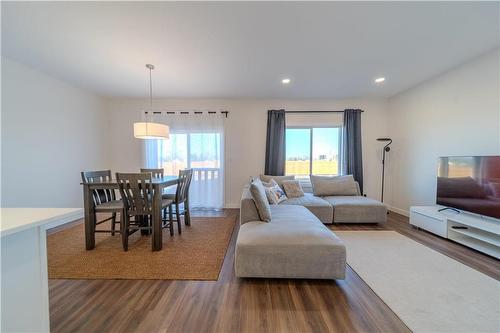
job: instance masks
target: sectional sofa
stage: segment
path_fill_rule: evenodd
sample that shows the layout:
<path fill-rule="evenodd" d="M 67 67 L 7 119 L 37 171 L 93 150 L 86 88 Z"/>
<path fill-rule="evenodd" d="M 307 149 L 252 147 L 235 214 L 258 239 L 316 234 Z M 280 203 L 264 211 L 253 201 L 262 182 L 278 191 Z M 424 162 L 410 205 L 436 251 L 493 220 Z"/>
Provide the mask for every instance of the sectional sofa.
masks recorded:
<path fill-rule="evenodd" d="M 385 223 L 387 218 L 387 207 L 381 202 L 361 195 L 358 183 L 356 181 L 357 195 L 329 196 L 315 196 L 313 193 L 313 188 L 310 180 L 301 180 L 301 186 L 305 193 L 303 197 L 294 198 L 290 198 L 279 205 L 295 205 L 304 206 L 314 214 L 319 220 L 325 224 L 340 223 Z M 249 191 L 242 196 L 240 218 L 247 219 L 243 214 L 257 212 Z M 284 180 L 293 179 L 293 176 L 273 176 L 261 175 L 260 179 L 265 182 L 269 182 L 273 178 L 280 186 Z"/>
<path fill-rule="evenodd" d="M 357 196 L 331 196 L 321 197 L 313 195 L 311 182 L 302 182 L 304 196 L 296 198 L 291 198 L 277 205 L 268 205 L 272 216 L 269 222 L 262 222 L 252 194 L 247 185 L 243 190 L 240 205 L 240 227 L 236 243 L 235 264 L 235 273 L 239 277 L 282 278 L 326 279 L 341 279 L 345 278 L 346 249 L 341 240 L 323 224 L 360 222 L 371 223 L 382 223 L 386 221 L 387 210 L 385 206 L 379 202 L 360 195 L 358 187 Z M 267 176 L 259 177 L 265 182 L 271 179 Z M 282 179 L 273 177 L 280 185 Z"/>

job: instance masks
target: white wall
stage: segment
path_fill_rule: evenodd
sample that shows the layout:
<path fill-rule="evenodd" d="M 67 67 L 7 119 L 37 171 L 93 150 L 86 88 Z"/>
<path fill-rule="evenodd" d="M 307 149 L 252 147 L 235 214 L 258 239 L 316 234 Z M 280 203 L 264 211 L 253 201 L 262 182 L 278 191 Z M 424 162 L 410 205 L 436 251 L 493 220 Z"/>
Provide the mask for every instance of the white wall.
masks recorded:
<path fill-rule="evenodd" d="M 463 65 L 440 76 L 425 82 L 403 93 L 397 95 L 389 100 L 389 132 L 394 141 L 388 160 L 388 183 L 387 202 L 401 212 L 408 211 L 410 205 L 427 205 L 435 203 L 437 157 L 442 156 L 500 154 L 500 120 L 499 51 L 496 50 Z"/>
<path fill-rule="evenodd" d="M 376 141 L 376 137 L 391 136 L 394 140 L 387 164 L 386 203 L 399 212 L 406 212 L 410 205 L 434 204 L 436 160 L 438 156 L 459 155 L 500 154 L 500 132 L 499 51 L 496 50 L 385 101 L 373 99 L 329 100 L 224 99 L 160 99 L 153 101 L 157 110 L 228 110 L 230 114 L 226 121 L 226 188 L 225 207 L 237 207 L 242 187 L 249 177 L 263 172 L 264 163 L 267 110 L 281 108 L 292 110 L 338 110 L 354 107 L 363 109 L 363 137 L 365 192 L 369 197 L 380 198 L 381 148 L 382 144 Z M 2 206 L 20 207 L 25 206 L 39 207 L 50 206 L 68 207 L 82 205 L 79 171 L 89 169 L 110 168 L 114 171 L 137 171 L 143 164 L 142 141 L 133 138 L 132 123 L 140 119 L 140 110 L 149 104 L 145 99 L 114 98 L 105 100 L 6 58 L 2 59 Z"/>
<path fill-rule="evenodd" d="M 226 207 L 238 207 L 242 188 L 251 176 L 261 174 L 264 168 L 267 115 L 267 110 L 283 108 L 290 110 L 341 110 L 352 107 L 360 108 L 366 111 L 362 119 L 364 162 L 365 194 L 378 199 L 380 191 L 380 144 L 376 142 L 376 137 L 387 136 L 387 104 L 385 100 L 280 100 L 204 99 L 159 99 L 154 101 L 154 108 L 160 110 L 176 111 L 209 110 L 217 110 L 224 109 L 230 112 L 229 116 L 226 120 L 225 151 L 226 162 L 225 167 L 225 203 Z M 110 119 L 110 166 L 113 171 L 125 171 L 136 172 L 143 164 L 142 141 L 133 138 L 132 123 L 140 120 L 140 110 L 147 106 L 148 102 L 143 99 L 109 99 L 106 106 Z"/>
<path fill-rule="evenodd" d="M 107 119 L 102 99 L 2 56 L 2 149 L 1 200 L 2 207 L 82 207 L 83 203 L 79 172 L 88 169 L 106 168 L 107 152 L 105 128 Z"/>

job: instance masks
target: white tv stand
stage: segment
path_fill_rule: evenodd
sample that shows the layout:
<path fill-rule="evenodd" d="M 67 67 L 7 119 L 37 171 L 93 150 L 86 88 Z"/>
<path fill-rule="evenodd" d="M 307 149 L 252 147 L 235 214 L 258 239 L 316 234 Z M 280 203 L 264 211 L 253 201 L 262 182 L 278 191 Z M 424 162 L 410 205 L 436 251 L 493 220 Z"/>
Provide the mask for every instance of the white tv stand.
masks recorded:
<path fill-rule="evenodd" d="M 460 213 L 450 210 L 440 211 L 438 210 L 446 207 L 437 205 L 435 206 L 412 206 L 410 209 L 410 224 L 417 227 L 464 245 L 494 257 L 500 260 L 500 220 L 486 217 L 462 211 Z"/>

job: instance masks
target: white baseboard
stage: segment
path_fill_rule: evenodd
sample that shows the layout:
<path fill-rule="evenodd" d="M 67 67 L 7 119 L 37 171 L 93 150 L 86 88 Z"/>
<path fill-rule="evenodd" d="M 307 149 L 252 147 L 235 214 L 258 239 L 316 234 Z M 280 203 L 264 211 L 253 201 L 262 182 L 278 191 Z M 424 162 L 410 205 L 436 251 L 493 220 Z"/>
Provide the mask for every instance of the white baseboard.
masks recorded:
<path fill-rule="evenodd" d="M 409 217 L 409 211 L 404 210 L 399 208 L 388 205 L 386 205 L 388 210 L 405 216 L 408 217 Z"/>

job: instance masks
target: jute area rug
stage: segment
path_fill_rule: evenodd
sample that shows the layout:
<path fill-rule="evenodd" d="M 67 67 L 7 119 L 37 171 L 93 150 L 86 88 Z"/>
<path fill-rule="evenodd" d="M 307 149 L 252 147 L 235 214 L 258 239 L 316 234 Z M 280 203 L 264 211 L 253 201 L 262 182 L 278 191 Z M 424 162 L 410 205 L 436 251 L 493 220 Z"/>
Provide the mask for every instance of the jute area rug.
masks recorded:
<path fill-rule="evenodd" d="M 414 332 L 500 332 L 500 282 L 453 259 L 393 231 L 334 231 L 344 241 L 347 251 L 347 262 L 372 289 L 399 317 Z"/>
<path fill-rule="evenodd" d="M 172 238 L 167 228 L 163 230 L 163 247 L 161 251 L 151 252 L 151 236 L 141 236 L 139 231 L 129 237 L 129 249 L 126 253 L 122 248 L 121 237 L 118 233 L 114 236 L 106 233 L 96 233 L 96 249 L 85 251 L 84 223 L 50 234 L 47 239 L 48 257 L 48 274 L 50 279 L 156 279 L 179 280 L 217 280 L 219 275 L 236 221 L 236 217 L 231 217 L 191 217 L 191 226 L 187 227 L 182 222 L 182 235 L 177 234 L 177 225 L 174 226 L 175 233 Z M 98 227 L 105 230 L 110 228 L 103 224 Z"/>

